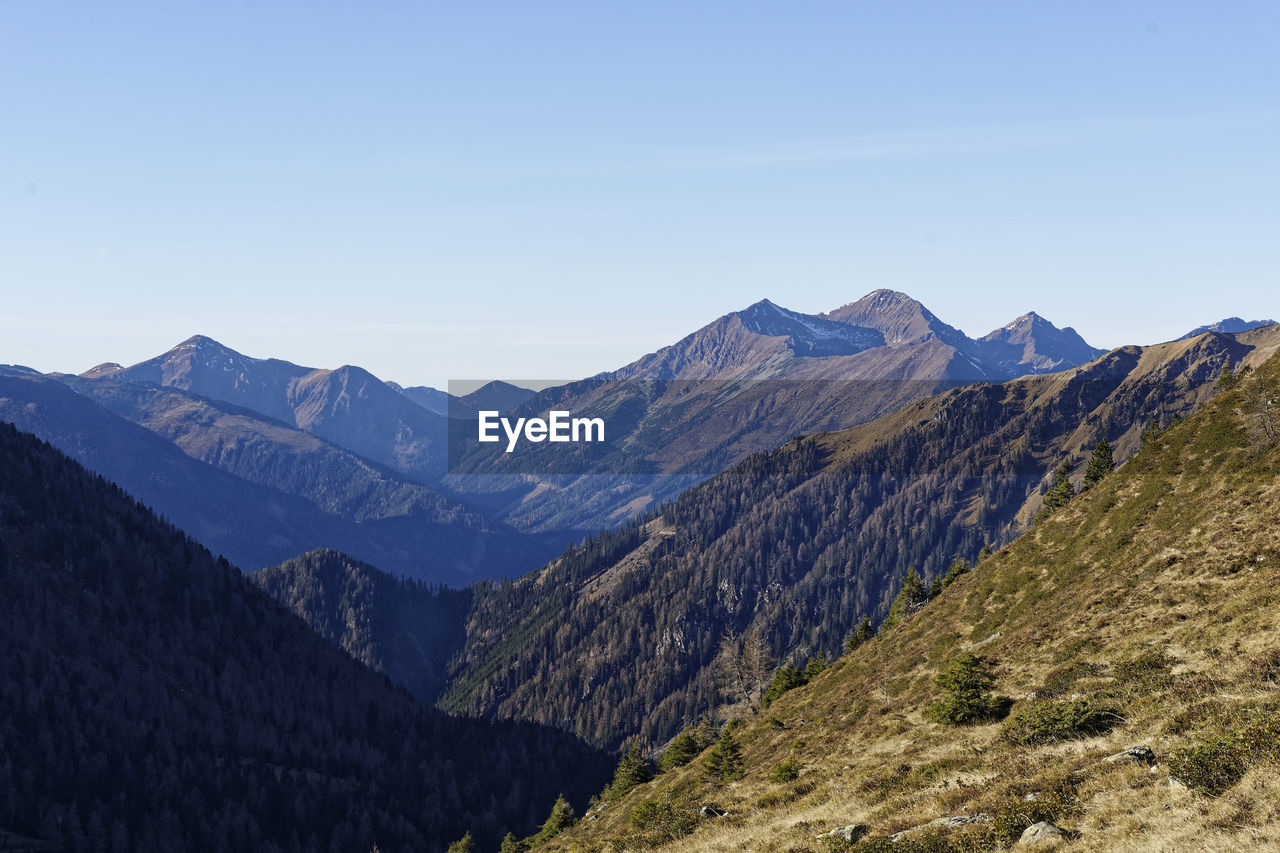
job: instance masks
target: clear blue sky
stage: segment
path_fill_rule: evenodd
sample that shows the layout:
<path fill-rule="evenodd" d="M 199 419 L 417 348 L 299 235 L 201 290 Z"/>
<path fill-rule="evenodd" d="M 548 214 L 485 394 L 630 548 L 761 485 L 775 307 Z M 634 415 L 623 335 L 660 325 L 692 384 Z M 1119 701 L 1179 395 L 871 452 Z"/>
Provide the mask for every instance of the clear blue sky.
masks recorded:
<path fill-rule="evenodd" d="M 619 366 L 763 296 L 800 311 L 826 311 L 881 286 L 907 291 L 969 334 L 982 334 L 1031 308 L 1102 346 L 1156 342 L 1227 315 L 1280 316 L 1280 4 L 1273 2 L 597 2 L 63 2 L 0 0 L 0 361 L 77 372 L 101 361 L 137 362 L 200 331 L 244 352 L 327 367 L 354 362 L 406 385 L 480 376 L 576 377 Z"/>

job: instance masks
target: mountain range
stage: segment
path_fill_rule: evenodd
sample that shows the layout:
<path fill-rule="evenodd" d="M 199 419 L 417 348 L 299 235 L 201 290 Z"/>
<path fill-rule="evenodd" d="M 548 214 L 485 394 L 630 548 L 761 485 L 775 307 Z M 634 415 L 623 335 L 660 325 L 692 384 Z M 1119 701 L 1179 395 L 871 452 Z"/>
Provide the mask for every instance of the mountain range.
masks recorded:
<path fill-rule="evenodd" d="M 472 444 L 451 471 L 482 476 L 454 477 L 456 489 L 501 492 L 501 499 L 486 504 L 522 530 L 614 526 L 755 453 L 776 447 L 795 435 L 856 426 L 947 388 L 978 381 L 995 382 L 1072 367 L 1102 355 L 1069 328 L 1061 330 L 1031 313 L 976 341 L 941 321 L 919 302 L 902 293 L 880 290 L 822 316 L 800 314 L 765 300 L 721 318 L 673 344 L 613 372 L 542 391 L 511 411 L 512 416 L 535 416 L 554 408 L 606 419 L 610 433 L 608 447 L 569 458 L 561 448 L 543 444 L 516 457 L 490 445 Z"/>
<path fill-rule="evenodd" d="M 1012 844 L 1034 819 L 1057 821 L 1088 849 L 1117 849 L 1141 836 L 1168 796 L 1231 798 L 1212 808 L 1179 799 L 1174 848 L 1201 829 L 1218 839 L 1263 838 L 1277 823 L 1261 804 L 1280 780 L 1273 614 L 1275 395 L 1280 326 L 1229 319 L 1177 342 L 1100 351 L 1031 312 L 980 338 L 969 338 L 902 293 L 882 290 L 826 314 L 808 316 L 763 300 L 613 372 L 535 392 L 497 381 L 464 396 L 383 381 L 356 366 L 323 370 L 241 355 L 201 335 L 132 368 L 106 363 L 75 377 L 0 366 L 0 420 L 0 445 L 0 849 L 435 850 L 469 832 L 453 849 L 517 850 L 674 849 L 991 849 Z M 489 406 L 519 418 L 556 409 L 608 414 L 610 442 L 556 459 L 543 444 L 517 460 L 454 447 L 456 431 Z M 1014 693 L 977 699 L 984 717 L 952 728 L 946 689 L 976 671 L 980 687 Z M 1096 770 L 1100 758 L 1138 737 L 1155 747 L 1157 771 Z M 667 743 L 683 755 L 646 783 Z M 608 750 L 630 745 L 607 788 Z M 600 791 L 576 829 L 570 802 L 580 806 Z"/>
<path fill-rule="evenodd" d="M 6 368 L 0 411 L 125 486 L 238 565 L 255 569 L 322 546 L 338 549 L 390 571 L 436 583 L 462 585 L 478 577 L 514 576 L 532 569 L 585 531 L 616 526 L 748 456 L 797 435 L 859 424 L 947 387 L 1087 360 L 1099 351 L 1031 314 L 980 340 L 969 339 L 904 294 L 880 290 L 825 316 L 804 315 L 764 301 L 721 318 L 673 345 L 608 374 L 538 392 L 494 381 L 461 398 L 423 386 L 400 387 L 350 364 L 330 371 L 244 355 L 199 334 L 156 357 L 128 367 L 106 362 L 75 376 Z M 599 458 L 567 457 L 567 476 L 541 475 L 548 446 L 523 454 L 517 471 L 506 458 L 449 458 L 449 424 L 468 431 L 478 409 L 493 407 L 518 415 L 542 412 L 553 406 L 585 412 L 607 408 L 613 442 Z M 129 425 L 139 426 L 228 477 L 178 458 Z M 41 379 L 58 380 L 77 394 L 59 395 Z M 148 460 L 167 458 L 171 473 L 160 476 Z M 471 474 L 446 474 L 451 460 Z"/>
<path fill-rule="evenodd" d="M 927 581 L 941 576 L 957 557 L 973 561 L 983 547 L 1009 543 L 1029 527 L 1059 466 L 1068 461 L 1078 484 L 1092 446 L 1105 437 L 1120 461 L 1137 451 L 1147 430 L 1192 413 L 1212 395 L 1223 370 L 1261 363 L 1280 343 L 1280 330 L 1272 327 L 1234 336 L 1211 333 L 1189 341 L 1118 349 L 1086 365 L 1056 374 L 1029 376 L 1002 384 L 971 384 L 930 397 L 860 427 L 793 440 L 776 450 L 757 454 L 627 526 L 572 547 L 541 571 L 514 581 L 471 586 L 466 617 L 458 617 L 456 599 L 430 618 L 461 624 L 461 646 L 434 652 L 432 667 L 452 659 L 441 706 L 454 712 L 564 724 L 592 742 L 613 746 L 635 734 L 657 743 L 719 703 L 716 661 L 724 631 L 761 636 L 776 657 L 824 652 L 832 658 L 862 616 L 881 621 L 908 568 L 914 565 Z M 293 582 L 287 566 L 273 571 L 272 591 L 314 625 L 315 618 L 290 590 L 310 587 L 312 580 Z M 390 656 L 372 664 L 386 672 L 404 665 Z"/>

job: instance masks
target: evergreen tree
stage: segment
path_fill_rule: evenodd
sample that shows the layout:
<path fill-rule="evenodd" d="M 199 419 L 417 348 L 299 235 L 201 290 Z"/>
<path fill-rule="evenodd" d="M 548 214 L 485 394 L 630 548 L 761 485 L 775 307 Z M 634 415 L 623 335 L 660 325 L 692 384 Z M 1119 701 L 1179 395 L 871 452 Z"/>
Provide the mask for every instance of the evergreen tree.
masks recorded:
<path fill-rule="evenodd" d="M 529 846 L 524 840 L 518 839 L 512 833 L 508 832 L 502 841 L 499 849 L 499 853 L 527 853 Z"/>
<path fill-rule="evenodd" d="M 890 608 L 889 613 L 882 626 L 882 630 L 889 628 L 910 617 L 927 603 L 928 599 L 927 590 L 916 568 L 912 565 L 903 580 L 902 585 Z"/>
<path fill-rule="evenodd" d="M 990 545 L 985 543 L 978 556 L 978 562 L 981 562 L 994 554 L 994 551 Z"/>
<path fill-rule="evenodd" d="M 469 831 L 462 838 L 452 843 L 447 849 L 447 853 L 475 853 L 475 846 L 473 838 Z"/>
<path fill-rule="evenodd" d="M 943 696 L 926 710 L 926 717 L 935 722 L 957 725 L 965 725 L 986 721 L 998 715 L 1005 701 L 990 695 L 988 691 L 994 684 L 989 665 L 985 659 L 970 652 L 966 652 L 950 662 L 936 678 L 935 683 L 943 692 Z"/>
<path fill-rule="evenodd" d="M 807 662 L 803 672 L 803 676 L 806 683 L 810 681 L 827 668 L 827 659 L 824 651 L 820 649 L 816 654 L 811 657 Z"/>
<path fill-rule="evenodd" d="M 857 628 L 847 641 L 845 647 L 846 653 L 850 653 L 875 636 L 876 632 L 869 618 L 864 615 L 861 620 Z"/>
<path fill-rule="evenodd" d="M 955 579 L 971 570 L 971 566 L 966 559 L 958 556 L 953 562 L 943 577 L 942 584 L 944 588 L 950 585 Z M 989 554 L 989 549 L 984 547 L 984 552 Z"/>
<path fill-rule="evenodd" d="M 687 764 L 696 757 L 709 745 L 709 741 L 703 739 L 700 727 L 688 726 L 679 733 L 672 741 L 659 760 L 659 770 L 663 772 Z"/>
<path fill-rule="evenodd" d="M 1099 482 L 1112 471 L 1114 464 L 1112 448 L 1104 436 L 1096 445 L 1087 467 L 1082 484 L 1082 491 L 1090 488 Z"/>
<path fill-rule="evenodd" d="M 733 734 L 731 725 L 725 725 L 715 745 L 707 755 L 704 774 L 707 781 L 716 786 L 723 785 L 743 778 L 743 760 L 741 747 Z"/>
<path fill-rule="evenodd" d="M 576 817 L 572 807 L 561 793 L 554 804 L 547 819 L 532 840 L 534 845 L 545 842 L 576 823 Z"/>
<path fill-rule="evenodd" d="M 1041 508 L 1034 519 L 1037 523 L 1044 520 L 1054 512 L 1065 506 L 1075 495 L 1075 489 L 1069 478 L 1070 473 L 1075 466 L 1068 461 L 1064 461 L 1054 472 L 1054 484 L 1046 494 Z"/>
<path fill-rule="evenodd" d="M 762 705 L 767 708 L 772 702 L 784 693 L 806 683 L 805 675 L 788 660 L 777 671 L 762 698 Z"/>
<path fill-rule="evenodd" d="M 928 594 L 930 601 L 940 595 L 944 587 L 943 578 L 940 576 L 935 576 L 929 585 Z"/>
<path fill-rule="evenodd" d="M 636 739 L 629 749 L 620 756 L 618 765 L 612 783 L 604 790 L 605 800 L 615 800 L 620 798 L 635 787 L 652 779 L 648 762 L 641 749 L 640 742 Z"/>

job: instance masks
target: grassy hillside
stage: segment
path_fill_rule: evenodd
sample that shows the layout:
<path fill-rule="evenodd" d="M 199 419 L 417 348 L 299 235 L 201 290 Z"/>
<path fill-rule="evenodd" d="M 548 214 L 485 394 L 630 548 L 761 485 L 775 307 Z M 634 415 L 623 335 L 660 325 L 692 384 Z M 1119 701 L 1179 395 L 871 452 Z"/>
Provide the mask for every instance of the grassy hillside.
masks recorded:
<path fill-rule="evenodd" d="M 537 849 L 551 851 L 658 849 L 688 851 L 985 850 L 1013 844 L 1034 821 L 1049 820 L 1063 829 L 1068 850 L 1251 850 L 1280 848 L 1280 532 L 1279 359 L 1272 359 L 1232 388 L 1221 391 L 1195 416 L 1163 433 L 1120 468 L 1004 550 L 958 578 L 920 611 L 852 652 L 735 729 L 743 757 L 742 778 L 716 787 L 707 780 L 709 753 L 593 810 L 588 818 Z M 967 651 L 981 658 L 992 679 L 994 718 L 963 726 L 931 721 L 929 708 L 945 695 L 936 678 Z M 976 822 L 892 836 L 940 817 L 976 816 Z M 1150 748 L 1155 762 L 1103 759 L 1136 744 Z M 816 837 L 837 827 L 853 825 L 849 840 Z M 725 817 L 698 817 L 703 804 L 729 812 Z"/>

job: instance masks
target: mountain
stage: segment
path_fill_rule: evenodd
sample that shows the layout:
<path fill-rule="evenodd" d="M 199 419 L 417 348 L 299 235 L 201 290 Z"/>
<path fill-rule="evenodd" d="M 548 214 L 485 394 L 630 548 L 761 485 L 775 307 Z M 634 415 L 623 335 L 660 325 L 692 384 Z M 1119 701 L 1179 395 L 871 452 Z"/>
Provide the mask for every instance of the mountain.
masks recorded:
<path fill-rule="evenodd" d="M 484 410 L 506 411 L 516 407 L 533 396 L 535 392 L 500 380 L 494 380 L 470 393 L 458 398 L 464 405 L 475 411 Z"/>
<path fill-rule="evenodd" d="M 904 294 L 883 290 L 822 316 L 800 314 L 764 300 L 713 322 L 676 343 L 610 373 L 540 392 L 510 412 L 512 417 L 538 417 L 553 409 L 605 419 L 607 441 L 600 447 L 531 446 L 510 454 L 502 444 L 478 444 L 472 429 L 460 426 L 451 440 L 451 487 L 480 496 L 486 489 L 502 496 L 485 504 L 521 530 L 614 527 L 756 452 L 775 448 L 796 435 L 856 426 L 951 387 L 978 381 L 999 382 L 1028 373 L 1041 373 L 1086 362 L 1100 354 L 1068 330 L 1060 331 L 1038 318 L 974 342 Z"/>
<path fill-rule="evenodd" d="M 384 568 L 435 583 L 464 584 L 478 577 L 518 574 L 543 562 L 548 548 L 456 501 L 318 438 L 247 410 L 168 388 L 64 377 L 59 381 L 31 371 L 0 367 L 0 417 L 53 443 L 91 469 L 115 481 L 237 565 L 252 570 L 325 545 L 377 561 Z"/>
<path fill-rule="evenodd" d="M 1088 345 L 1070 326 L 1061 330 L 1034 312 L 1029 312 L 978 340 L 983 360 L 998 367 L 1005 374 L 1015 376 L 1033 373 L 1051 373 L 1087 362 L 1102 355 L 1105 351 Z"/>
<path fill-rule="evenodd" d="M 529 834 L 548 812 L 558 789 L 579 802 L 606 779 L 611 761 L 561 732 L 524 725 L 495 726 L 450 717 L 427 708 L 311 631 L 233 569 L 112 485 L 30 435 L 0 423 L 0 661 L 0 813 L 6 846 L 18 849 L 215 851 L 252 850 L 439 850 L 469 829 L 491 848 L 506 830 Z"/>
<path fill-rule="evenodd" d="M 895 347 L 934 341 L 940 341 L 960 351 L 968 350 L 972 343 L 963 333 L 941 321 L 921 303 L 904 293 L 880 288 L 853 302 L 822 315 L 827 319 L 855 326 L 875 329 L 883 335 L 885 345 Z"/>
<path fill-rule="evenodd" d="M 1185 335 L 1180 339 L 1187 339 L 1195 337 L 1206 332 L 1233 333 L 1248 331 L 1253 329 L 1276 324 L 1275 320 L 1260 320 L 1246 321 L 1238 317 L 1230 317 L 1214 323 L 1198 327 Z"/>
<path fill-rule="evenodd" d="M 448 416 L 450 405 L 457 405 L 458 399 L 443 391 L 427 386 L 416 386 L 404 387 L 394 382 L 386 381 L 386 385 L 421 407 L 434 414 Z"/>
<path fill-rule="evenodd" d="M 1271 359 L 1189 419 L 1152 440 L 1125 464 L 1004 550 L 957 577 L 912 615 L 851 651 L 731 730 L 734 749 L 707 748 L 716 731 L 693 731 L 682 742 L 684 763 L 599 803 L 585 820 L 533 850 L 653 849 L 657 851 L 778 850 L 881 851 L 1043 849 L 1116 851 L 1273 849 L 1280 845 L 1280 715 L 1280 631 L 1276 617 L 1280 543 L 1274 520 L 1280 513 L 1280 452 L 1264 401 L 1280 395 L 1280 359 Z M 1054 823 L 1058 841 L 1017 843 L 1029 827 L 1042 821 Z M 738 773 L 722 781 L 707 778 L 715 767 L 735 766 Z M 822 610 L 796 616 L 814 623 L 827 617 Z M 974 711 L 964 724 L 955 724 L 959 711 Z"/>
<path fill-rule="evenodd" d="M 952 389 L 850 430 L 796 439 L 776 451 L 755 455 L 635 522 L 572 548 L 542 571 L 514 582 L 475 586 L 465 645 L 457 656 L 442 708 L 487 717 L 516 717 L 569 726 L 591 742 L 613 746 L 633 734 L 658 744 L 719 701 L 714 665 L 724 631 L 760 636 L 774 655 L 836 650 L 861 617 L 882 619 L 908 566 L 917 566 L 927 581 L 942 575 L 957 556 L 973 560 L 984 544 L 1008 543 L 1028 528 L 1060 463 L 1071 462 L 1077 483 L 1092 447 L 1105 436 L 1121 460 L 1137 450 L 1146 426 L 1188 414 L 1209 399 L 1224 367 L 1261 360 L 1280 342 L 1280 330 L 1266 329 L 1235 336 L 1214 335 L 1146 348 L 1126 347 L 1066 372 Z"/>
<path fill-rule="evenodd" d="M 421 406 L 363 369 L 349 365 L 332 370 L 302 367 L 283 360 L 249 358 L 207 337 L 196 335 L 157 357 L 126 368 L 96 367 L 82 377 L 175 388 L 247 408 L 311 433 L 429 484 L 437 482 L 445 471 L 446 418 Z"/>

